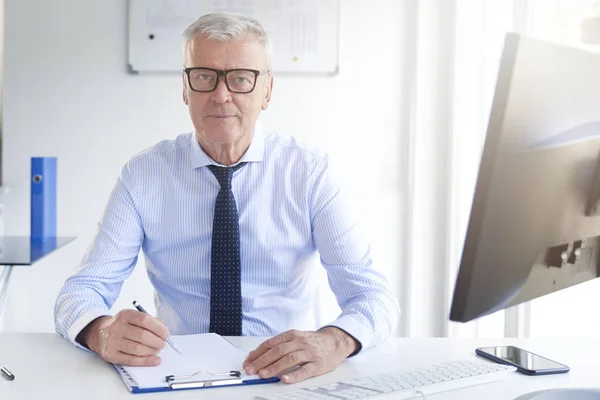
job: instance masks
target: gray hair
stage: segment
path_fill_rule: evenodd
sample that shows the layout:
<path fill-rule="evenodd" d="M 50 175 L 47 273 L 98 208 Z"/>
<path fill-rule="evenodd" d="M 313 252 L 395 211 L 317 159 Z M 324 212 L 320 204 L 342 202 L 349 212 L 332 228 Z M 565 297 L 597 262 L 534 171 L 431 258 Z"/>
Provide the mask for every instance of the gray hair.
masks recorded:
<path fill-rule="evenodd" d="M 189 46 L 192 40 L 198 35 L 206 35 L 207 39 L 225 42 L 230 42 L 237 38 L 250 34 L 254 35 L 259 43 L 263 46 L 265 50 L 268 68 L 271 69 L 271 43 L 264 28 L 256 19 L 240 14 L 225 12 L 209 13 L 202 16 L 186 29 L 183 34 L 184 42 L 184 63 L 187 59 Z"/>

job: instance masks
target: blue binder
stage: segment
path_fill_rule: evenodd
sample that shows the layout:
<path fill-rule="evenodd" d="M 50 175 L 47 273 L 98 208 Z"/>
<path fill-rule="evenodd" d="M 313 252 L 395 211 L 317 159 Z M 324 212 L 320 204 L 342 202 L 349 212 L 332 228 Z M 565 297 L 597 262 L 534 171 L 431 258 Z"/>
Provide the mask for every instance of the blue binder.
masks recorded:
<path fill-rule="evenodd" d="M 31 232 L 30 230 L 31 241 L 35 243 L 42 243 L 49 238 L 56 237 L 56 233 L 57 177 L 57 157 L 33 157 L 31 160 Z"/>

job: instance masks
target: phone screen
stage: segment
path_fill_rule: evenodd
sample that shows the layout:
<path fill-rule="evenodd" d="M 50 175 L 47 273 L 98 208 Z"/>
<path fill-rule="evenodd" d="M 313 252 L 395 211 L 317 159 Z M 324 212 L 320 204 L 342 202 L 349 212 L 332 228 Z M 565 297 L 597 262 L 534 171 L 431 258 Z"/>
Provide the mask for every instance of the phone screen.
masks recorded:
<path fill-rule="evenodd" d="M 552 360 L 545 358 L 514 346 L 501 346 L 497 347 L 480 348 L 478 350 L 487 354 L 495 358 L 500 359 L 521 367 L 524 369 L 531 371 L 552 370 L 561 370 L 568 369 L 568 367 Z"/>

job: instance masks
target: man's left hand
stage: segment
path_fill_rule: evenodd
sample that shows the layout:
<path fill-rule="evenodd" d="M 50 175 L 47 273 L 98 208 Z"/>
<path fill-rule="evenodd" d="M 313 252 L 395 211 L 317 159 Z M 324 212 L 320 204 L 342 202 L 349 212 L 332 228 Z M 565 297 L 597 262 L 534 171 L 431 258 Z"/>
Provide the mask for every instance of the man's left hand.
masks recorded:
<path fill-rule="evenodd" d="M 335 368 L 358 348 L 358 342 L 351 336 L 337 327 L 327 327 L 315 332 L 309 332 L 293 330 L 287 331 L 266 341 L 249 354 L 243 365 L 246 373 L 250 375 L 257 374 L 264 379 L 279 375 L 285 371 L 294 367 L 301 366 L 294 371 L 280 376 L 280 380 L 285 383 L 293 383 L 331 371 Z"/>

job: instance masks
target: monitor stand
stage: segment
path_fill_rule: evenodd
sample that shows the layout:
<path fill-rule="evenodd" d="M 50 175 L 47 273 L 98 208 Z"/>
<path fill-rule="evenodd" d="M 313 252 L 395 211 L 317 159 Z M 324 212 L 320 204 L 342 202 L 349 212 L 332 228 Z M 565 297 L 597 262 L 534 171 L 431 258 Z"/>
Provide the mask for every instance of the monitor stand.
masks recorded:
<path fill-rule="evenodd" d="M 518 397 L 514 400 L 596 400 L 600 399 L 600 389 L 582 388 L 567 388 L 563 389 L 554 389 L 538 391 L 529 393 Z"/>

